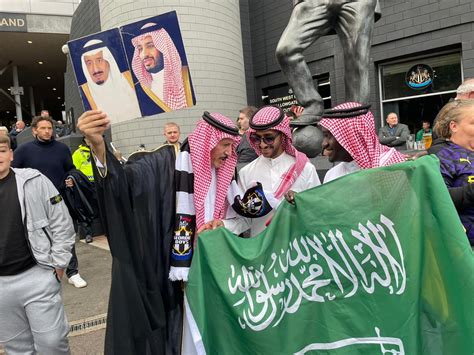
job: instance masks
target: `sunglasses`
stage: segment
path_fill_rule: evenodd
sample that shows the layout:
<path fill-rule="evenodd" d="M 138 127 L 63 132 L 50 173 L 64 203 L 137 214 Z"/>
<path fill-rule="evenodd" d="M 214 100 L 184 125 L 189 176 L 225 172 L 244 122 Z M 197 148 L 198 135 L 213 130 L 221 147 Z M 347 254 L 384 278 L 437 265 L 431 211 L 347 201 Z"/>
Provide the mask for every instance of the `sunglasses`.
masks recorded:
<path fill-rule="evenodd" d="M 269 145 L 273 144 L 276 139 L 280 134 L 261 136 L 260 136 L 256 134 L 251 134 L 250 137 L 250 141 L 254 144 L 260 144 L 261 140 L 262 141 L 266 144 Z"/>

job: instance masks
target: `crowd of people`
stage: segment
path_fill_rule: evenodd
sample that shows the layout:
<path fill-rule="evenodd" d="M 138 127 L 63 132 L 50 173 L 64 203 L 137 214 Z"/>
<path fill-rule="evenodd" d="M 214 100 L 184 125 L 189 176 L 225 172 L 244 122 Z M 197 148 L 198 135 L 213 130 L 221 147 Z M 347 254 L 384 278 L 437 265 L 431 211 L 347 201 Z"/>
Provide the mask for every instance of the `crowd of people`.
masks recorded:
<path fill-rule="evenodd" d="M 15 147 L 15 136 L 25 128 L 20 120 L 11 132 L 0 127 L 0 202 L 9 207 L 0 217 L 6 235 L 0 239 L 0 341 L 10 353 L 68 353 L 67 322 L 61 297 L 60 281 L 64 272 L 74 287 L 84 287 L 88 284 L 80 275 L 74 246 L 76 234 L 71 216 L 82 229 L 86 242 L 93 242 L 92 222 L 99 216 L 99 206 L 111 201 L 122 201 L 101 209 L 106 230 L 114 240 L 111 244 L 112 255 L 117 258 L 124 253 L 135 263 L 151 262 L 133 259 L 158 249 L 164 264 L 157 267 L 164 277 L 148 271 L 140 275 L 144 284 L 155 283 L 167 288 L 168 298 L 177 297 L 181 302 L 158 301 L 130 285 L 112 288 L 111 304 L 127 298 L 130 304 L 108 308 L 110 319 L 123 319 L 116 313 L 134 309 L 133 297 L 145 297 L 149 303 L 135 315 L 139 321 L 152 322 L 145 312 L 162 312 L 175 319 L 182 319 L 181 287 L 175 287 L 176 282 L 187 282 L 197 237 L 204 231 L 224 227 L 243 238 L 253 238 L 268 226 L 276 209 L 285 200 L 294 204 L 296 194 L 321 184 L 315 166 L 306 156 L 293 147 L 289 116 L 281 108 L 273 106 L 241 108 L 236 122 L 223 114 L 204 112 L 192 133 L 181 142 L 179 125 L 170 121 L 163 128 L 164 146 L 130 163 L 118 162 L 107 149 L 103 136 L 110 123 L 107 113 L 99 110 L 86 111 L 79 119 L 78 128 L 85 137 L 73 155 L 67 146 L 55 139 L 55 123 L 48 114 L 35 117 L 31 125 L 34 140 Z M 336 164 L 324 175 L 323 184 L 359 170 L 391 165 L 405 161 L 407 157 L 395 148 L 405 144 L 410 133 L 407 126 L 399 123 L 395 112 L 387 115 L 387 124 L 376 134 L 374 117 L 368 106 L 354 102 L 347 102 L 325 111 L 319 124 L 323 134 L 323 155 Z M 427 134 L 434 134 L 433 145 L 428 152 L 436 154 L 440 161 L 440 170 L 470 242 L 474 245 L 474 171 L 471 163 L 474 159 L 474 79 L 468 79 L 459 87 L 457 97 L 442 108 L 437 117 L 432 130 L 426 121 L 415 139 L 420 140 Z M 111 321 L 109 326 L 114 328 L 114 341 L 132 354 L 144 344 L 153 344 L 157 353 L 179 349 L 186 354 L 197 351 L 189 330 L 191 326 L 184 317 L 184 324 L 169 330 L 165 336 L 151 332 L 129 341 L 134 331 Z M 165 230 L 167 235 L 160 238 L 162 245 L 148 244 Z M 141 203 L 146 209 L 146 216 L 135 213 Z M 113 273 L 126 273 L 122 264 Z M 136 228 L 133 238 L 125 231 Z M 173 200 L 165 206 L 165 195 Z M 123 245 L 116 234 L 124 236 Z M 140 197 L 140 204 L 132 204 Z M 134 248 L 133 243 L 144 243 Z"/>
<path fill-rule="evenodd" d="M 22 119 L 18 121 L 17 120 L 9 132 L 8 127 L 4 126 L 0 126 L 0 135 L 7 136 L 9 137 L 11 142 L 12 150 L 16 149 L 18 145 L 17 140 L 18 135 L 24 131 L 28 127 Z M 56 120 L 58 121 L 53 120 L 53 128 L 54 126 L 53 133 L 54 137 L 59 138 L 71 133 L 63 123 L 61 120 Z M 39 116 L 46 117 L 50 117 L 48 110 L 42 110 Z"/>

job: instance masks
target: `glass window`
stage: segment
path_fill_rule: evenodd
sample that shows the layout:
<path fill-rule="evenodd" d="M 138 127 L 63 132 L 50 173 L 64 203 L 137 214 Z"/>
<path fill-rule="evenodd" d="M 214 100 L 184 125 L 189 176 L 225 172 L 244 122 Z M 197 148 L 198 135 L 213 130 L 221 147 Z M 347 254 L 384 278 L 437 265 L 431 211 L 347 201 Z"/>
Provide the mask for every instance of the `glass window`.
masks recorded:
<path fill-rule="evenodd" d="M 462 81 L 461 64 L 461 53 L 452 53 L 444 55 L 422 58 L 401 63 L 384 65 L 381 67 L 382 83 L 382 100 L 387 100 L 434 93 L 455 90 Z M 410 87 L 407 83 L 407 74 L 411 72 L 415 75 L 415 71 L 423 71 L 426 67 L 430 72 L 427 76 L 432 76 L 432 80 L 430 84 L 425 87 L 417 88 Z"/>
<path fill-rule="evenodd" d="M 436 116 L 443 106 L 456 96 L 456 92 L 444 94 L 434 95 L 413 98 L 408 100 L 406 99 L 402 99 L 383 103 L 383 125 L 386 125 L 386 118 L 390 112 L 395 112 L 399 118 L 399 122 L 408 125 L 410 132 L 414 134 L 421 128 L 423 120 L 428 120 L 432 126 Z"/>

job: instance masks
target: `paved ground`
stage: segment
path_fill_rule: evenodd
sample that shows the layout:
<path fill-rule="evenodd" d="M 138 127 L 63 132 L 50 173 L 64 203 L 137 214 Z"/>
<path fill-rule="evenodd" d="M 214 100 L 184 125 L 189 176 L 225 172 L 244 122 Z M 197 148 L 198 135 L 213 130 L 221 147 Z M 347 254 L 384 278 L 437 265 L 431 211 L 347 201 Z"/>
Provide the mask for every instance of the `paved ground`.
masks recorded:
<path fill-rule="evenodd" d="M 93 332 L 80 335 L 76 336 L 72 336 L 69 338 L 71 351 L 73 355 L 90 355 L 103 354 L 104 345 L 105 329 L 101 329 Z"/>
<path fill-rule="evenodd" d="M 107 312 L 111 275 L 111 256 L 109 251 L 103 249 L 108 249 L 107 241 L 105 237 L 98 237 L 93 244 L 86 244 L 80 241 L 76 245 L 76 250 L 79 261 L 79 271 L 82 277 L 88 282 L 88 286 L 78 290 L 68 283 L 65 277 L 63 281 L 63 292 L 65 307 L 70 325 L 78 325 L 79 330 L 72 330 L 70 334 L 70 342 L 72 354 L 102 354 L 104 345 L 105 324 L 94 325 L 105 318 Z M 84 329 L 79 328 L 85 325 Z"/>
<path fill-rule="evenodd" d="M 87 287 L 79 289 L 69 284 L 66 277 L 63 278 L 63 294 L 67 315 L 70 322 L 85 318 L 90 317 L 107 312 L 108 299 L 110 284 L 111 257 L 109 252 L 89 244 L 79 242 L 75 244 L 79 262 L 79 273 L 88 283 Z"/>

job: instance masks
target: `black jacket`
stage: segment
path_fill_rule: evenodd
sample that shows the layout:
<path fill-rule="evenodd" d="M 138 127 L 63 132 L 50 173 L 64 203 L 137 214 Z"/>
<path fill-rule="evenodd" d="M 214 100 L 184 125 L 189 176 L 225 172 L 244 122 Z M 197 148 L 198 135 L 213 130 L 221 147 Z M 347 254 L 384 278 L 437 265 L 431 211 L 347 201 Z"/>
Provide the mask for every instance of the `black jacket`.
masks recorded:
<path fill-rule="evenodd" d="M 175 191 L 174 182 L 175 154 L 173 146 L 164 146 L 132 163 L 123 166 L 107 151 L 107 175 L 102 179 L 94 165 L 94 171 L 100 211 L 104 220 L 112 257 L 112 281 L 109 304 L 105 344 L 105 354 L 179 354 L 181 342 L 183 294 L 180 283 L 173 283 L 168 280 L 171 244 L 173 233 L 175 214 Z"/>
<path fill-rule="evenodd" d="M 98 209 L 94 184 L 90 182 L 86 176 L 80 171 L 76 169 L 70 171 L 66 178 L 71 178 L 74 183 L 73 187 L 64 187 L 62 189 L 65 201 L 72 217 L 79 222 L 90 224 L 96 216 L 95 213 Z"/>

